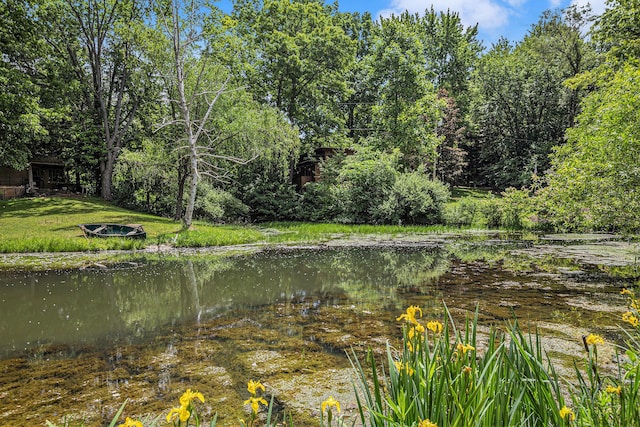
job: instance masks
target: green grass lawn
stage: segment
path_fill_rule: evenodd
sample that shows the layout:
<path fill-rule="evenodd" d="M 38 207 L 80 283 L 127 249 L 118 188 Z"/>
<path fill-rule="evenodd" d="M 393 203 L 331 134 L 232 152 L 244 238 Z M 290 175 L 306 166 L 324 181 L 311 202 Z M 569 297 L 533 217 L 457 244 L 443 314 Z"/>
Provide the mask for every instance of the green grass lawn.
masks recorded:
<path fill-rule="evenodd" d="M 49 198 L 21 198 L 0 202 L 0 253 L 33 252 L 91 251 L 113 249 L 138 249 L 151 244 L 169 242 L 192 246 L 219 245 L 253 242 L 263 239 L 263 233 L 249 227 L 215 226 L 197 222 L 192 230 L 184 231 L 180 222 L 169 219 L 123 209 L 96 198 L 73 198 L 51 197 Z M 99 223 L 142 224 L 148 237 L 145 241 L 121 238 L 97 239 L 86 239 L 78 226 L 83 223 Z"/>
<path fill-rule="evenodd" d="M 190 230 L 182 230 L 182 224 L 178 221 L 123 209 L 97 198 L 59 197 L 42 198 L 22 198 L 0 201 L 0 253 L 100 251 L 114 249 L 128 250 L 139 249 L 155 244 L 168 244 L 178 247 L 198 247 L 234 245 L 261 242 L 276 244 L 302 242 L 318 242 L 333 238 L 337 235 L 344 236 L 372 234 L 434 233 L 458 229 L 444 226 L 383 226 L 279 222 L 256 225 L 216 225 L 196 220 Z M 122 238 L 92 239 L 85 238 L 78 225 L 85 223 L 142 224 L 147 234 L 147 240 L 138 240 Z"/>

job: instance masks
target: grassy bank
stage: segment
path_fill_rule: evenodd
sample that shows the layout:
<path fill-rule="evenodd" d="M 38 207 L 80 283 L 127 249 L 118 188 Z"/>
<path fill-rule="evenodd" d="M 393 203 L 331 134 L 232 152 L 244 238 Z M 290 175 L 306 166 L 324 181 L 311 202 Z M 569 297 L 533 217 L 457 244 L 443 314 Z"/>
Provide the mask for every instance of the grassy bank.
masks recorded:
<path fill-rule="evenodd" d="M 133 250 L 156 244 L 167 244 L 177 247 L 198 247 L 236 245 L 260 242 L 271 243 L 284 243 L 306 241 L 322 241 L 340 235 L 419 233 L 443 232 L 457 229 L 440 226 L 385 226 L 295 223 L 273 223 L 251 226 L 214 225 L 203 222 L 195 222 L 191 230 L 183 230 L 180 222 L 147 214 L 126 210 L 94 198 L 70 198 L 52 197 L 48 198 L 23 198 L 0 202 L 0 253 L 51 252 L 78 252 L 109 250 Z M 83 223 L 134 223 L 143 225 L 148 237 L 144 241 L 121 238 L 86 239 L 77 224 Z"/>
<path fill-rule="evenodd" d="M 0 244 L 0 253 L 93 251 L 127 249 L 140 249 L 146 246 L 163 243 L 182 243 L 187 247 L 191 242 L 194 246 L 235 244 L 254 242 L 263 238 L 264 234 L 251 227 L 213 226 L 202 223 L 196 223 L 193 230 L 184 231 L 180 222 L 169 219 L 123 209 L 96 198 L 70 198 L 52 197 L 50 198 L 24 198 L 0 202 L 0 229 L 2 233 Z M 145 240 L 137 240 L 121 238 L 97 239 L 86 239 L 77 224 L 98 223 L 142 224 L 149 237 Z M 195 235 L 201 235 L 200 240 L 196 239 Z"/>

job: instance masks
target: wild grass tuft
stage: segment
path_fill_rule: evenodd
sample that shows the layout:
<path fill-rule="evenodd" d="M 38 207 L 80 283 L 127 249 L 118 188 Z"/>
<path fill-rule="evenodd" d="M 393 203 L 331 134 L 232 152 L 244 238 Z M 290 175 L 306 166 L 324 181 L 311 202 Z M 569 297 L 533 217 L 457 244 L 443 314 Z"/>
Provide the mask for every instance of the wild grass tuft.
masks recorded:
<path fill-rule="evenodd" d="M 419 307 L 413 306 L 397 319 L 403 321 L 404 348 L 397 350 L 387 345 L 386 361 L 379 363 L 370 351 L 363 366 L 355 353 L 350 356 L 358 377 L 357 391 L 361 423 L 372 426 L 521 426 L 640 426 L 640 342 L 637 338 L 638 320 L 633 311 L 626 315 L 626 322 L 635 324 L 634 334 L 628 334 L 624 360 L 620 360 L 618 375 L 607 377 L 598 372 L 597 345 L 604 341 L 596 334 L 585 338 L 586 357 L 585 367 L 580 370 L 576 364 L 577 380 L 561 379 L 543 350 L 537 333 L 525 333 L 515 321 L 504 333 L 492 328 L 482 351 L 477 340 L 477 315 L 458 330 L 447 309 L 444 324 L 434 319 L 424 324 L 417 319 L 422 313 Z"/>

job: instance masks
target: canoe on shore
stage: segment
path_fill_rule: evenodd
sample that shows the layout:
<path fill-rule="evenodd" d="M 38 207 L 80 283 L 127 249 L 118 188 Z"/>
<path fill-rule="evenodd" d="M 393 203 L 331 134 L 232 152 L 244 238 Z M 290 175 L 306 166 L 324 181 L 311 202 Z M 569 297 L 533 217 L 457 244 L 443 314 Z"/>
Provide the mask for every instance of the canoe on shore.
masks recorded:
<path fill-rule="evenodd" d="M 119 224 L 80 224 L 79 226 L 86 237 L 124 237 L 142 239 L 146 238 L 146 233 L 141 224 L 129 224 L 125 225 Z"/>

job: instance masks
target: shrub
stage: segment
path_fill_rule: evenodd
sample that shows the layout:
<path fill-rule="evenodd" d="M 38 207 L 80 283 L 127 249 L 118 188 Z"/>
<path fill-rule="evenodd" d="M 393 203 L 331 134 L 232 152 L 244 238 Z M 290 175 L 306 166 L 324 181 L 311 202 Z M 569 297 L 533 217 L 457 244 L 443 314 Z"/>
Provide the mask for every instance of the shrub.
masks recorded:
<path fill-rule="evenodd" d="M 350 223 L 364 223 L 379 222 L 376 212 L 389 196 L 397 177 L 397 154 L 388 155 L 383 153 L 364 150 L 356 155 L 346 158 L 340 170 L 334 190 L 334 201 L 339 203 L 336 219 L 341 222 Z"/>
<path fill-rule="evenodd" d="M 331 221 L 340 216 L 342 209 L 335 186 L 327 181 L 322 181 L 318 182 L 311 182 L 306 184 L 301 199 L 301 207 L 299 211 L 299 218 L 304 221 L 316 222 Z"/>
<path fill-rule="evenodd" d="M 488 227 L 500 227 L 512 230 L 530 229 L 539 228 L 536 200 L 530 196 L 528 189 L 519 189 L 509 188 L 500 194 L 503 197 L 488 200 L 482 207 L 482 213 L 486 218 Z"/>
<path fill-rule="evenodd" d="M 472 197 L 462 197 L 457 202 L 449 204 L 445 207 L 444 216 L 445 223 L 449 225 L 460 226 L 486 226 L 488 222 L 487 217 L 485 214 L 485 205 L 490 202 Z"/>
<path fill-rule="evenodd" d="M 395 214 L 398 218 L 398 222 L 405 224 L 414 224 L 429 225 L 441 223 L 443 218 L 445 204 L 448 200 L 450 194 L 447 186 L 439 181 L 434 181 L 422 172 L 419 171 L 415 172 L 399 174 L 393 187 L 391 197 L 395 202 L 396 206 Z"/>
<path fill-rule="evenodd" d="M 249 215 L 252 221 L 269 221 L 292 220 L 298 219 L 299 215 L 299 204 L 301 197 L 296 192 L 294 186 L 276 178 L 266 179 L 259 177 L 247 187 L 241 197 L 243 201 L 249 208 Z"/>
<path fill-rule="evenodd" d="M 209 184 L 205 182 L 201 182 L 198 186 L 198 192 L 194 209 L 194 217 L 213 222 L 232 222 L 241 220 L 248 214 L 249 208 L 228 192 L 213 187 Z"/>

